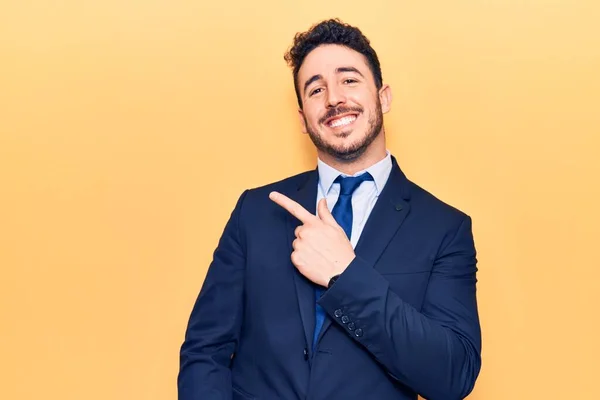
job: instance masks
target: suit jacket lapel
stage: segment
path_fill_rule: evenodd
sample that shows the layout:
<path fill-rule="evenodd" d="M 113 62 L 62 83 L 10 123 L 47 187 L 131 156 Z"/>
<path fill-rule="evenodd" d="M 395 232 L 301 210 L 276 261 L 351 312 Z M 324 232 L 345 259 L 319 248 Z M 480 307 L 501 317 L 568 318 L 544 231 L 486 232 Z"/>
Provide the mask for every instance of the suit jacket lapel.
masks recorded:
<path fill-rule="evenodd" d="M 312 348 L 313 333 L 315 328 L 315 285 L 301 274 L 296 268 L 290 260 L 289 264 L 293 271 L 294 278 L 300 314 L 303 324 L 307 347 Z M 316 170 L 309 173 L 308 178 L 301 184 L 296 192 L 288 193 L 289 197 L 299 203 L 308 211 L 315 214 L 316 208 L 318 177 L 318 173 Z M 288 241 L 290 254 L 293 252 L 292 243 L 295 239 L 294 230 L 302 223 L 289 213 L 287 222 L 288 230 Z"/>
<path fill-rule="evenodd" d="M 407 179 L 399 167 L 395 158 L 392 156 L 392 169 L 389 177 L 365 225 L 355 249 L 356 256 L 361 258 L 371 265 L 375 264 L 395 234 L 410 211 L 410 206 L 408 201 L 410 198 L 410 193 Z M 324 322 L 322 329 L 319 336 L 319 341 L 333 321 L 328 316 Z"/>
<path fill-rule="evenodd" d="M 381 255 L 410 211 L 410 199 L 409 182 L 397 164 L 396 159 L 392 157 L 393 166 L 387 182 L 381 193 L 379 198 L 368 219 L 355 249 L 355 253 L 370 264 L 374 265 Z"/>

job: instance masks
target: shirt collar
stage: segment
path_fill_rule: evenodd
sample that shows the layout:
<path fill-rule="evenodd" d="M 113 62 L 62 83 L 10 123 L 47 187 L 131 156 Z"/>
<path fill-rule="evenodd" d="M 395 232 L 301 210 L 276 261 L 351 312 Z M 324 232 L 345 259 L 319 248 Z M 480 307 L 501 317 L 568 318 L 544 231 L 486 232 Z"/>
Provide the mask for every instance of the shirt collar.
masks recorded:
<path fill-rule="evenodd" d="M 378 196 L 381 192 L 390 174 L 392 167 L 391 155 L 389 151 L 386 151 L 386 157 L 380 161 L 366 169 L 359 171 L 351 176 L 358 176 L 366 172 L 368 172 L 373 176 Z M 327 195 L 335 180 L 340 174 L 344 177 L 350 176 L 343 173 L 328 165 L 320 159 L 318 159 L 319 184 L 324 194 Z"/>

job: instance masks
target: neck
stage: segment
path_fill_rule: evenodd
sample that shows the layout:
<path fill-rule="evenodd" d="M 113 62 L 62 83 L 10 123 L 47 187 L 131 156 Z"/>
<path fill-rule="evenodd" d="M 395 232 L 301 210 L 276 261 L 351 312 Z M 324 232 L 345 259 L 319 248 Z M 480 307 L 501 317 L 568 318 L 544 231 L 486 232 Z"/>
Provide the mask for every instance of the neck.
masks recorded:
<path fill-rule="evenodd" d="M 383 147 L 375 149 L 371 148 L 366 150 L 361 156 L 354 160 L 350 161 L 346 161 L 340 160 L 328 154 L 325 154 L 319 151 L 318 155 L 321 160 L 330 166 L 343 173 L 349 175 L 353 175 L 358 172 L 366 169 L 377 163 L 385 158 L 387 154 L 385 146 L 381 146 Z"/>

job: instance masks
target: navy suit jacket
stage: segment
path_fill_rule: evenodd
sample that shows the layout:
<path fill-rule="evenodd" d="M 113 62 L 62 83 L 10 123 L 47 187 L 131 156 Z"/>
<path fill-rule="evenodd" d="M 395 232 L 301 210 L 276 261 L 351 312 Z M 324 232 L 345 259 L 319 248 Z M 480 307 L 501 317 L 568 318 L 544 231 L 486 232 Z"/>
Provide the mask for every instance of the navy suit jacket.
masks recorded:
<path fill-rule="evenodd" d="M 476 299 L 476 257 L 470 217 L 442 202 L 407 179 L 394 159 L 391 174 L 373 209 L 355 249 L 356 257 L 336 282 L 318 301 L 328 314 L 313 353 L 312 342 L 315 319 L 315 286 L 297 271 L 290 259 L 294 230 L 300 222 L 267 197 L 271 191 L 278 191 L 297 201 L 314 214 L 316 206 L 318 171 L 309 171 L 263 187 L 245 191 L 238 201 L 225 228 L 190 318 L 180 356 L 178 391 L 180 400 L 281 399 L 417 399 L 417 393 L 428 399 L 462 399 L 472 390 L 480 369 L 481 338 Z"/>

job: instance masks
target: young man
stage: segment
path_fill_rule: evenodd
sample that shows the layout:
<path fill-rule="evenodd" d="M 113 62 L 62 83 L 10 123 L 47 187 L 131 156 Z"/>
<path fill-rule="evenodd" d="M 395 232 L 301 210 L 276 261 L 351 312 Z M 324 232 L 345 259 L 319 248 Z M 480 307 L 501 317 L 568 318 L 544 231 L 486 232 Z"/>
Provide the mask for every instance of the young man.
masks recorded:
<path fill-rule="evenodd" d="M 386 147 L 383 114 L 389 111 L 392 97 L 390 86 L 383 84 L 378 57 L 360 30 L 335 20 L 325 21 L 296 36 L 286 58 L 293 71 L 302 130 L 309 135 L 318 150 L 318 168 L 242 194 L 226 226 L 191 316 L 182 349 L 178 384 L 180 400 L 221 399 L 417 399 L 417 393 L 429 399 L 461 399 L 471 392 L 480 369 L 481 338 L 476 299 L 476 257 L 469 216 L 443 203 L 407 179 Z"/>

